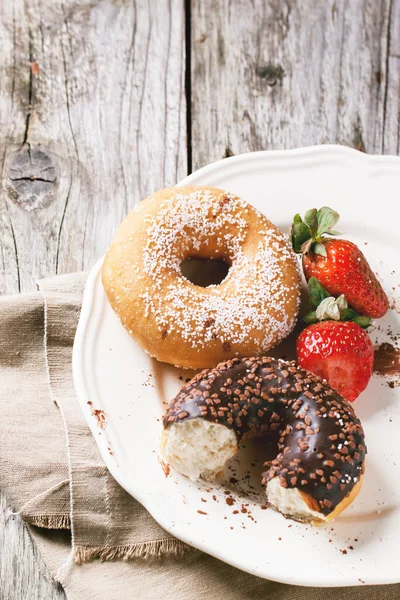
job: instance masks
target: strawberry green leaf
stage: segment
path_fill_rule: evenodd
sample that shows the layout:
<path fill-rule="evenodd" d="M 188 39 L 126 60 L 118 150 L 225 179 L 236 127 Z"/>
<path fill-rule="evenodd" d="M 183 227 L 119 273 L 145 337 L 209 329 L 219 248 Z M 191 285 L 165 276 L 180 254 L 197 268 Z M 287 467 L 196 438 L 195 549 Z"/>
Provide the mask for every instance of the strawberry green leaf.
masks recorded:
<path fill-rule="evenodd" d="M 368 316 L 362 316 L 360 315 L 353 318 L 352 321 L 357 324 L 361 327 L 363 328 L 367 328 L 370 324 L 371 322 L 371 318 Z"/>
<path fill-rule="evenodd" d="M 311 237 L 314 237 L 316 233 L 318 228 L 318 224 L 317 209 L 314 208 L 307 211 L 304 217 L 304 221 L 305 223 L 309 228 L 311 233 Z"/>
<path fill-rule="evenodd" d="M 340 216 L 337 212 L 332 209 L 328 207 L 323 207 L 318 210 L 317 216 L 318 220 L 318 226 L 317 230 L 316 237 L 319 237 L 325 233 L 329 233 L 339 220 Z"/>
<path fill-rule="evenodd" d="M 318 318 L 316 316 L 316 312 L 314 311 L 312 311 L 303 316 L 303 321 L 307 324 L 314 324 L 318 322 Z"/>
<path fill-rule="evenodd" d="M 327 255 L 326 249 L 323 243 L 317 242 L 316 242 L 312 244 L 312 251 L 316 254 L 326 257 Z"/>
<path fill-rule="evenodd" d="M 291 229 L 291 239 L 293 248 L 296 253 L 301 253 L 303 244 L 307 242 L 310 239 L 311 235 L 310 229 L 306 223 L 304 222 L 299 214 L 294 217 Z"/>
<path fill-rule="evenodd" d="M 296 253 L 301 253 L 306 254 L 310 252 L 326 257 L 327 256 L 323 235 L 340 235 L 340 233 L 333 229 L 334 225 L 339 221 L 339 213 L 328 207 L 323 207 L 318 210 L 314 208 L 310 209 L 306 212 L 303 220 L 298 213 L 294 217 L 291 229 L 291 239 L 293 248 Z"/>
<path fill-rule="evenodd" d="M 344 321 L 352 321 L 355 317 L 359 316 L 357 312 L 352 309 L 348 308 L 345 309 L 340 311 L 341 313 L 341 320 Z"/>
<path fill-rule="evenodd" d="M 308 282 L 308 291 L 309 299 L 310 303 L 313 308 L 317 308 L 322 301 L 326 298 L 330 297 L 329 293 L 315 277 L 311 277 Z"/>
<path fill-rule="evenodd" d="M 343 321 L 352 321 L 361 327 L 366 328 L 371 324 L 371 317 L 361 315 L 349 307 L 345 295 L 341 295 L 337 298 L 333 297 L 315 277 L 311 277 L 308 282 L 308 292 L 310 304 L 314 310 L 303 317 L 304 323 L 311 324 L 324 320 Z"/>

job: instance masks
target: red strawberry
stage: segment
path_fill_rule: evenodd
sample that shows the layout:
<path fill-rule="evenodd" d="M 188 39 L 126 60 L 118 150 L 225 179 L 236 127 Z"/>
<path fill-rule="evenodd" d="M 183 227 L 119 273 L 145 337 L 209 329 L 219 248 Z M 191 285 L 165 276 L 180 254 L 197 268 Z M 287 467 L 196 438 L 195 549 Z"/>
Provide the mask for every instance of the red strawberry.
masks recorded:
<path fill-rule="evenodd" d="M 330 295 L 317 279 L 311 277 L 308 283 L 308 291 L 310 304 L 314 310 L 303 317 L 304 321 L 310 325 L 301 333 L 297 340 L 297 357 L 300 366 L 324 378 L 348 400 L 352 401 L 365 389 L 371 376 L 372 372 L 374 354 L 372 342 L 362 327 L 368 327 L 371 319 L 367 316 L 362 316 L 348 307 L 346 298 L 343 294 L 336 299 Z"/>
<path fill-rule="evenodd" d="M 340 235 L 333 228 L 339 219 L 339 214 L 326 206 L 318 210 L 314 209 L 307 211 L 303 221 L 299 215 L 295 215 L 292 230 L 292 240 L 294 251 L 303 254 L 303 268 L 307 280 L 314 276 L 320 281 L 330 294 L 334 296 L 345 295 L 349 304 L 360 314 L 376 318 L 384 316 L 388 309 L 388 299 L 381 285 L 372 271 L 364 255 L 356 245 L 346 240 L 340 239 L 328 239 L 323 235 Z"/>
<path fill-rule="evenodd" d="M 307 280 L 312 276 L 316 277 L 333 296 L 345 295 L 350 305 L 361 314 L 376 318 L 384 316 L 388 309 L 388 299 L 381 285 L 372 271 L 360 249 L 351 241 L 336 239 L 338 240 L 324 240 L 323 244 L 326 252 L 326 257 L 312 252 L 303 255 L 303 268 Z"/>
<path fill-rule="evenodd" d="M 374 352 L 372 343 L 368 335 L 360 326 L 353 322 L 323 321 L 306 327 L 297 339 L 297 352 L 298 362 L 300 366 L 323 378 L 345 398 L 349 401 L 354 401 L 366 387 L 372 374 Z"/>

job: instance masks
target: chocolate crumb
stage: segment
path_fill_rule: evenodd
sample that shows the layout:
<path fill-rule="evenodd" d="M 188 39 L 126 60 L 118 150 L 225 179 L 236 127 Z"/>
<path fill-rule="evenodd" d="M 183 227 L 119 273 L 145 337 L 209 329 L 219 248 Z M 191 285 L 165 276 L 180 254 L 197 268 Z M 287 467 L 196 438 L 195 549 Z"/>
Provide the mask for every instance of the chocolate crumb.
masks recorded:
<path fill-rule="evenodd" d="M 294 364 L 263 357 L 243 359 L 234 358 L 196 376 L 178 394 L 171 404 L 163 421 L 164 427 L 169 427 L 171 423 L 200 417 L 235 430 L 239 444 L 245 439 L 269 432 L 278 445 L 278 453 L 273 460 L 265 465 L 266 469 L 262 474 L 263 486 L 276 477 L 283 488 L 299 487 L 316 500 L 325 515 L 329 515 L 342 499 L 351 492 L 363 464 L 366 452 L 362 428 L 350 405 L 344 404 L 340 396 L 321 380 L 305 372 Z M 226 504 L 232 507 L 235 500 L 230 492 L 226 490 Z M 231 476 L 228 483 L 235 485 L 240 483 L 237 477 Z M 243 479 L 246 483 L 251 475 L 246 475 Z"/>

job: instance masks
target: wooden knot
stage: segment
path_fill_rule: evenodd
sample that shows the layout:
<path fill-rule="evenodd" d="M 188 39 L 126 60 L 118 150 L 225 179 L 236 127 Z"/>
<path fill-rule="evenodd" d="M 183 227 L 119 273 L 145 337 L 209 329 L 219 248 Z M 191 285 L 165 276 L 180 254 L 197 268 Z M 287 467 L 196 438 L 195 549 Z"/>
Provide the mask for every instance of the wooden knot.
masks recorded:
<path fill-rule="evenodd" d="M 268 65 L 261 65 L 256 67 L 256 75 L 262 79 L 266 82 L 268 86 L 273 87 L 278 83 L 282 81 L 284 74 L 284 69 L 279 65 L 266 64 Z"/>
<path fill-rule="evenodd" d="M 8 172 L 7 192 L 11 200 L 25 210 L 30 211 L 47 206 L 51 201 L 55 187 L 56 177 L 56 172 L 52 160 L 48 154 L 38 148 L 27 147 L 14 155 L 9 163 Z"/>

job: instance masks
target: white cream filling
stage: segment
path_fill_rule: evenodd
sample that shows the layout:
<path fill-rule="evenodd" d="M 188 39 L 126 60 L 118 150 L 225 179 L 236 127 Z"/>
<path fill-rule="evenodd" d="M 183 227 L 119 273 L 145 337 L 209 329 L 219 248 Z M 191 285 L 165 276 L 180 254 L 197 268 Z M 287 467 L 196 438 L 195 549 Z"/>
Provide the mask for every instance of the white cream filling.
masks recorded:
<path fill-rule="evenodd" d="M 216 478 L 224 469 L 225 465 L 237 452 L 237 440 L 235 432 L 223 425 L 210 422 L 202 418 L 194 418 L 181 422 L 173 423 L 164 431 L 162 440 L 161 449 L 162 456 L 172 467 L 195 482 L 201 477 L 210 481 Z"/>
<path fill-rule="evenodd" d="M 326 516 L 309 508 L 298 489 L 294 488 L 285 488 L 281 486 L 277 477 L 276 477 L 269 481 L 266 487 L 266 493 L 269 504 L 274 508 L 286 516 L 302 521 L 308 522 L 318 520 L 326 520 Z"/>

